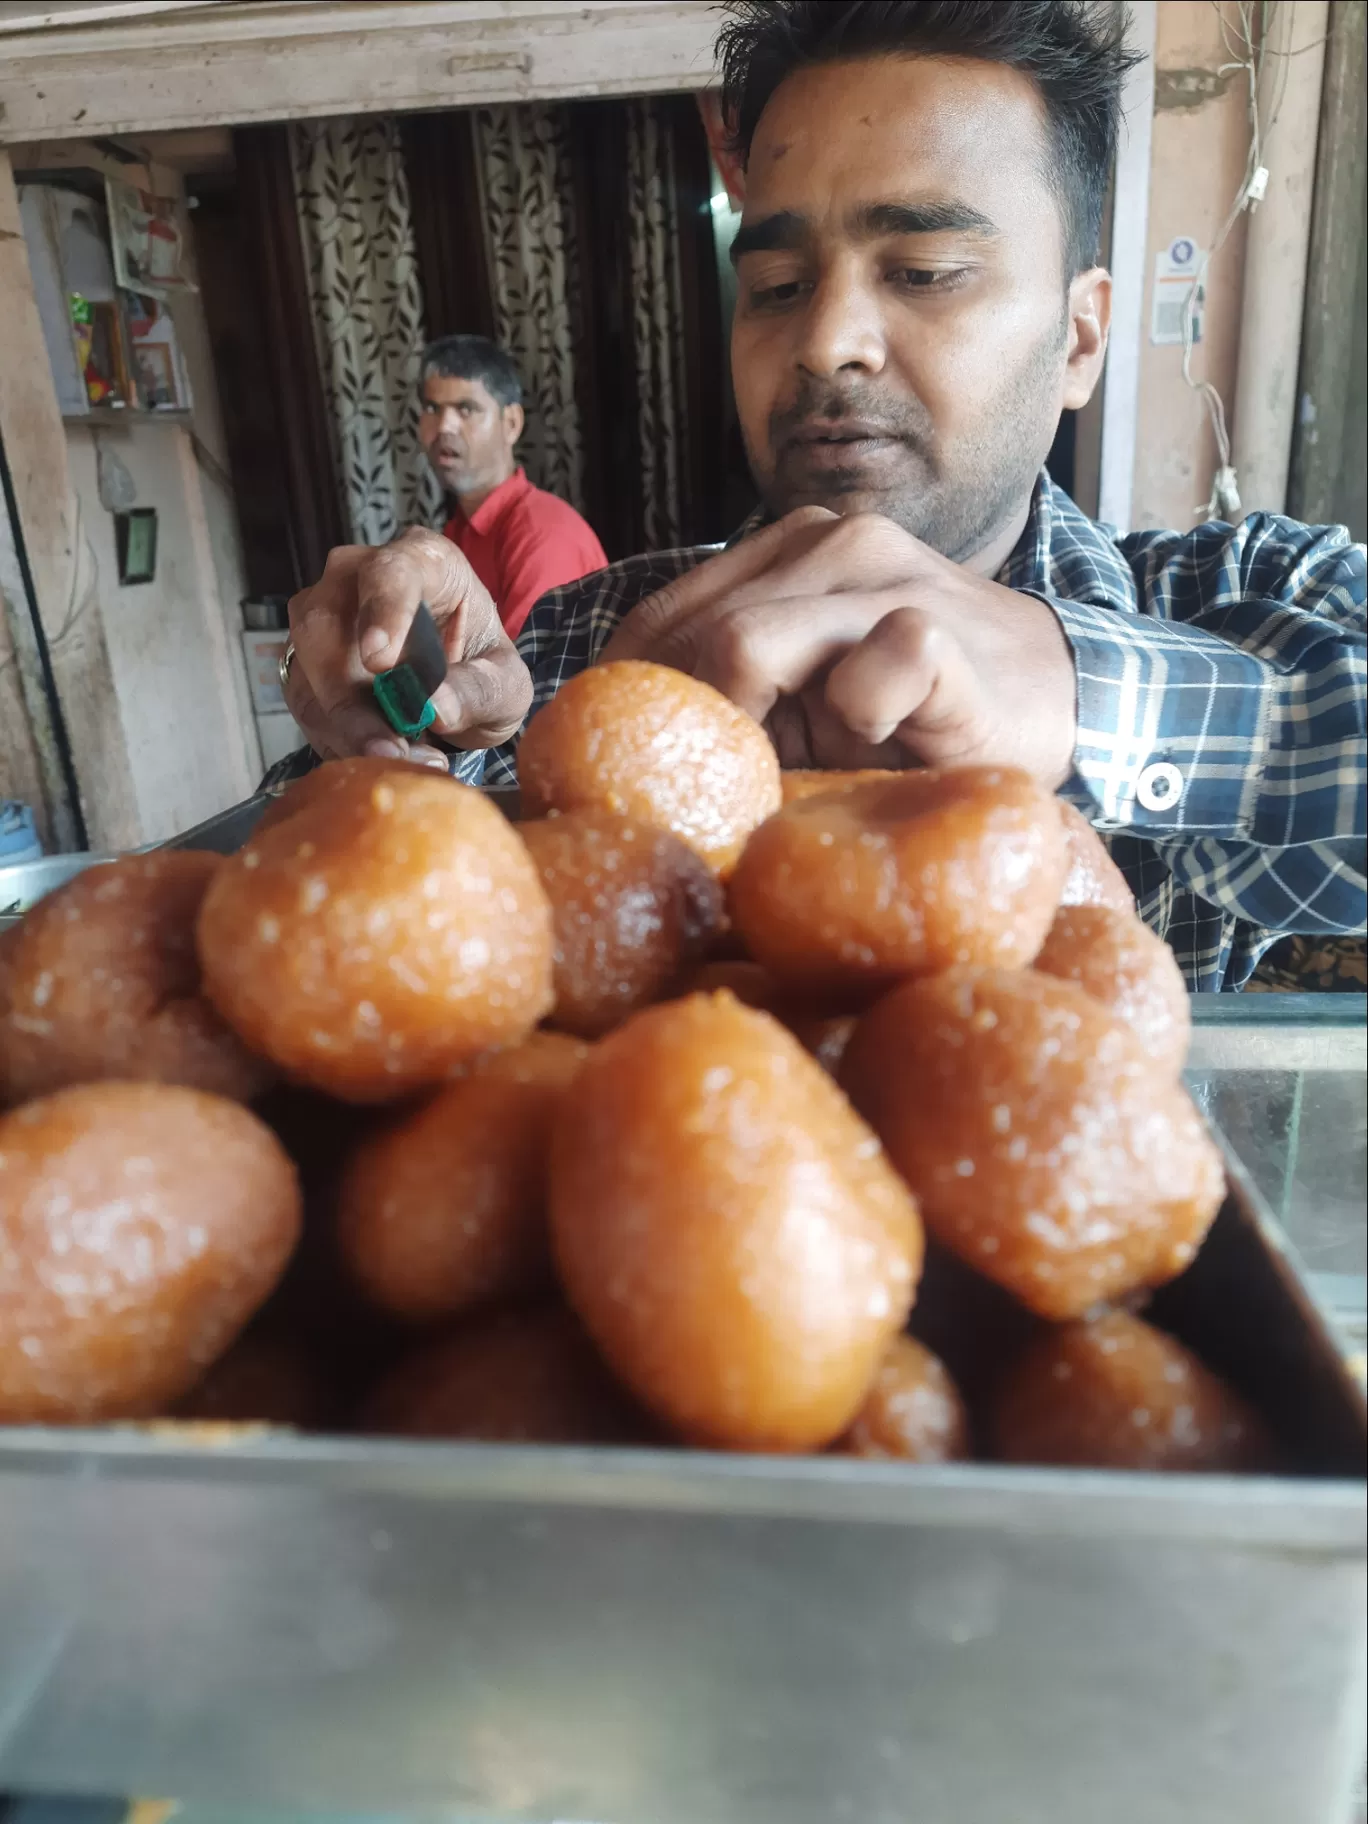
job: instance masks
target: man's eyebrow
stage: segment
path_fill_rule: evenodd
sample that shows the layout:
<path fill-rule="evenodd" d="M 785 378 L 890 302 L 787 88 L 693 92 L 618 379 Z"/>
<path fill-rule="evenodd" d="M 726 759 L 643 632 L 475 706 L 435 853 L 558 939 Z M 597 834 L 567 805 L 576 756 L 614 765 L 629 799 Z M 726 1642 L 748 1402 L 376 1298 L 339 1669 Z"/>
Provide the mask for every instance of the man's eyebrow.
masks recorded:
<path fill-rule="evenodd" d="M 851 225 L 858 238 L 871 239 L 894 235 L 919 235 L 952 232 L 965 232 L 986 237 L 997 237 L 998 227 L 988 216 L 969 204 L 957 201 L 904 203 L 886 202 L 867 205 L 854 212 Z"/>
<path fill-rule="evenodd" d="M 748 253 L 796 249 L 807 239 L 810 233 L 810 221 L 804 216 L 794 211 L 781 211 L 740 227 L 733 239 L 730 254 L 733 264 Z"/>
<path fill-rule="evenodd" d="M 988 216 L 968 203 L 953 201 L 915 203 L 884 202 L 866 205 L 856 210 L 850 220 L 853 233 L 861 239 L 957 232 L 995 238 L 1000 230 Z M 793 250 L 801 247 L 811 234 L 811 223 L 808 217 L 793 211 L 780 211 L 740 227 L 729 250 L 733 264 L 750 253 Z"/>

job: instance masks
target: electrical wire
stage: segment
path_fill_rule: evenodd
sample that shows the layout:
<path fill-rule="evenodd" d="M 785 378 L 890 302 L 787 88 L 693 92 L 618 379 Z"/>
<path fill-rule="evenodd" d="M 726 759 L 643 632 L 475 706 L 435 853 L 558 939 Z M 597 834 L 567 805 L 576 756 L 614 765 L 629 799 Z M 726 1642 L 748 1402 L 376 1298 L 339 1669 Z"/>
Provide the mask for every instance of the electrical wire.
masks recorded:
<path fill-rule="evenodd" d="M 1203 254 L 1186 297 L 1183 315 L 1182 377 L 1205 405 L 1217 448 L 1218 464 L 1207 503 L 1194 509 L 1200 518 L 1239 519 L 1242 511 L 1223 401 L 1215 384 L 1191 371 L 1198 311 L 1204 301 L 1209 268 L 1243 214 L 1255 210 L 1266 192 L 1269 174 L 1264 158 L 1267 140 L 1280 113 L 1287 86 L 1289 58 L 1315 46 L 1300 46 L 1296 52 L 1274 43 L 1275 31 L 1291 37 L 1291 10 L 1284 0 L 1234 0 L 1233 14 L 1222 0 L 1209 0 L 1217 16 L 1228 61 L 1218 68 L 1218 76 L 1241 70 L 1246 78 L 1249 145 L 1243 178 L 1229 210 L 1209 249 Z M 1270 62 L 1274 74 L 1275 92 L 1261 101 L 1261 90 Z"/>
<path fill-rule="evenodd" d="M 47 703 L 51 737 L 64 787 L 77 849 L 88 850 L 89 839 L 68 729 L 52 663 L 51 648 L 38 605 L 37 594 L 4 441 L 0 434 L 0 498 L 10 523 L 16 557 L 39 665 L 42 686 Z"/>

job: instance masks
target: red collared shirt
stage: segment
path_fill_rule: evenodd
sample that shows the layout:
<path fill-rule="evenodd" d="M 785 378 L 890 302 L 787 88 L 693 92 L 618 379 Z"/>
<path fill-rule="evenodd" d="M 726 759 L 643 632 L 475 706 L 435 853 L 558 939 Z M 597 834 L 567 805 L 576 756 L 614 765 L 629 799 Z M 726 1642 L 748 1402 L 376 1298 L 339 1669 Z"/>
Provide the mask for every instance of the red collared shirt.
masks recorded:
<path fill-rule="evenodd" d="M 491 595 L 509 637 L 516 638 L 533 606 L 547 591 L 607 566 L 607 558 L 599 541 L 587 522 L 566 502 L 531 485 L 521 467 L 487 497 L 468 520 L 458 508 L 444 527 L 444 535 L 457 545 Z"/>

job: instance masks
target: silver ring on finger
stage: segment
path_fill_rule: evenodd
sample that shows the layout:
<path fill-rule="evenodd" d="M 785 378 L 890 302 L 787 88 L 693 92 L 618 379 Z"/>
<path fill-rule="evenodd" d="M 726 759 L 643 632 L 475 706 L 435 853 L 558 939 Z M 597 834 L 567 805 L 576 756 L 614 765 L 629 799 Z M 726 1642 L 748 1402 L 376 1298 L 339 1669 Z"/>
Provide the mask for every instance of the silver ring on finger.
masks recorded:
<path fill-rule="evenodd" d="M 278 661 L 278 672 L 279 680 L 282 690 L 287 687 L 291 668 L 296 656 L 296 649 L 294 641 L 289 639 Z"/>

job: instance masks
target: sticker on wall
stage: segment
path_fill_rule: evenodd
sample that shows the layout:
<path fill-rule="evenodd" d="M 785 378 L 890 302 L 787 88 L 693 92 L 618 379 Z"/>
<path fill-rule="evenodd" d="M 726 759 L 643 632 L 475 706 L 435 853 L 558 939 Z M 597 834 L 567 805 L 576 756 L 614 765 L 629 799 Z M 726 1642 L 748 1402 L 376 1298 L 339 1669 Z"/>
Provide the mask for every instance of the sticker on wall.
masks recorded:
<path fill-rule="evenodd" d="M 1156 254 L 1151 317 L 1150 340 L 1154 346 L 1184 345 L 1185 321 L 1191 299 L 1192 309 L 1192 341 L 1201 343 L 1205 288 L 1198 283 L 1205 257 L 1203 249 L 1190 237 L 1179 236 Z"/>

